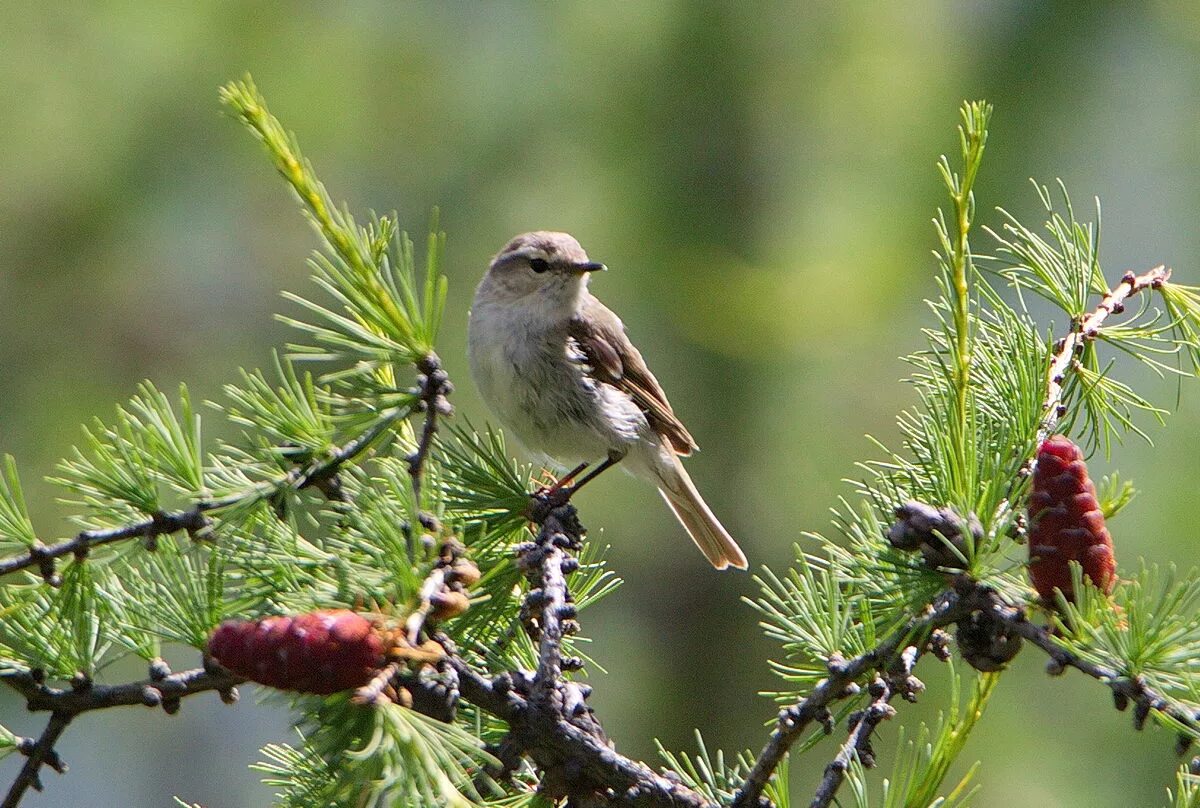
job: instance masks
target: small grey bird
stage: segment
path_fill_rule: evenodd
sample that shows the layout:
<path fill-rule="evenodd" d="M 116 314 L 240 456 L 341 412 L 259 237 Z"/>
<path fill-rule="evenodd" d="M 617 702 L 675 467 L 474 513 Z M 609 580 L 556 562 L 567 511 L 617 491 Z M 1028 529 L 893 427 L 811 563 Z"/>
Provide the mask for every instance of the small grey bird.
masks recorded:
<path fill-rule="evenodd" d="M 516 236 L 495 256 L 476 291 L 469 325 L 469 357 L 473 377 L 488 407 L 528 450 L 554 465 L 578 466 L 559 483 L 568 482 L 592 461 L 604 460 L 580 485 L 620 460 L 629 472 L 654 484 L 697 546 L 717 569 L 747 567 L 746 557 L 704 501 L 679 460 L 699 447 L 672 409 L 663 390 L 628 337 L 620 319 L 587 290 L 590 274 L 606 267 L 591 260 L 576 239 L 565 233 L 539 231 Z"/>

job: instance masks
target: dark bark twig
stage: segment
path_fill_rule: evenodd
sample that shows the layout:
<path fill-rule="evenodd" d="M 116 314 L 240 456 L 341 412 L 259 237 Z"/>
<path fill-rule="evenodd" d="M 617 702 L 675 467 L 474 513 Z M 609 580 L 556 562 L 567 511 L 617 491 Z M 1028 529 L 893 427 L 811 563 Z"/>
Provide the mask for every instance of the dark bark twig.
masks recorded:
<path fill-rule="evenodd" d="M 1073 668 L 1102 683 L 1111 690 L 1118 705 L 1133 703 L 1134 709 L 1135 728 L 1140 729 L 1151 712 L 1160 712 L 1193 731 L 1200 731 L 1200 717 L 1165 696 L 1140 677 L 1130 677 L 1113 668 L 1084 659 L 1068 651 L 1055 641 L 1050 631 L 1029 621 L 1023 609 L 1006 604 L 993 592 L 989 592 L 984 606 L 1011 632 L 1046 653 L 1050 658 L 1048 672 L 1057 675 L 1067 668 Z"/>
<path fill-rule="evenodd" d="M 477 671 L 459 655 L 453 643 L 441 633 L 434 636 L 446 649 L 448 662 L 458 677 L 460 693 L 465 700 L 509 723 L 508 747 L 529 758 L 542 774 L 542 787 L 551 798 L 566 797 L 575 805 L 639 806 L 643 808 L 715 808 L 706 798 L 643 764 L 616 753 L 585 701 L 591 689 L 563 678 L 562 639 L 575 630 L 575 609 L 566 577 L 579 564 L 570 552 L 581 547 L 583 531 L 572 505 L 564 504 L 537 510 L 539 528 L 535 540 L 521 547 L 519 561 L 531 585 L 523 610 L 527 630 L 538 647 L 538 662 L 536 671 L 505 673 L 491 680 Z"/>
<path fill-rule="evenodd" d="M 67 713 L 54 712 L 36 743 L 26 752 L 27 758 L 9 790 L 0 808 L 16 808 L 27 790 L 31 787 L 38 791 L 42 790 L 40 772 L 42 765 L 49 765 L 61 774 L 67 769 L 58 756 L 54 746 L 59 738 L 69 725 L 74 716 Z"/>
<path fill-rule="evenodd" d="M 86 712 L 120 706 L 141 705 L 153 707 L 166 706 L 181 698 L 209 691 L 223 692 L 230 699 L 234 688 L 246 680 L 216 666 L 209 668 L 202 667 L 162 676 L 153 675 L 143 680 L 117 685 L 109 685 L 85 682 L 80 686 L 64 688 L 49 687 L 31 672 L 6 673 L 0 676 L 0 680 L 23 696 L 30 711 L 49 711 L 73 717 Z"/>
<path fill-rule="evenodd" d="M 577 549 L 581 546 L 577 525 L 567 524 L 574 519 L 574 510 L 553 511 L 547 515 L 541 526 L 536 546 L 522 557 L 521 562 L 527 568 L 532 587 L 525 604 L 536 616 L 536 630 L 539 651 L 537 670 L 534 677 L 534 692 L 541 698 L 551 698 L 560 682 L 562 674 L 562 641 L 576 615 L 564 573 L 564 566 L 570 566 L 565 548 Z"/>
<path fill-rule="evenodd" d="M 924 683 L 911 674 L 922 652 L 916 645 L 910 645 L 894 656 L 885 673 L 877 672 L 867 689 L 871 699 L 866 707 L 851 714 L 848 720 L 848 737 L 827 767 L 809 808 L 826 808 L 833 803 L 837 792 L 843 783 L 854 759 L 858 759 L 864 768 L 873 768 L 876 763 L 871 737 L 880 723 L 893 717 L 897 710 L 890 704 L 896 696 L 915 703 L 919 694 L 924 691 Z"/>
<path fill-rule="evenodd" d="M 417 394 L 424 417 L 416 449 L 407 459 L 415 500 L 419 508 L 424 468 L 433 445 L 440 415 L 450 415 L 453 410 L 446 397 L 452 392 L 453 388 L 446 373 L 442 368 L 439 357 L 431 352 L 417 362 L 418 378 Z"/>
<path fill-rule="evenodd" d="M 821 782 L 810 804 L 810 808 L 828 808 L 845 778 L 847 772 L 855 758 L 859 759 L 866 768 L 874 766 L 873 753 L 870 748 L 870 738 L 876 727 L 895 714 L 895 709 L 889 703 L 895 694 L 887 677 L 877 677 L 870 686 L 873 699 L 868 706 L 851 717 L 851 727 L 847 740 L 843 743 L 834 759 L 827 765 Z"/>
<path fill-rule="evenodd" d="M 889 691 L 887 701 L 898 694 L 908 698 L 904 690 L 916 683 L 910 675 L 916 656 L 914 647 L 901 649 L 906 637 L 918 637 L 931 630 L 952 625 L 977 612 L 986 612 L 1000 628 L 1038 648 L 1050 658 L 1046 670 L 1054 676 L 1071 667 L 1109 687 L 1119 710 L 1132 703 L 1135 727 L 1140 730 L 1151 713 L 1159 712 L 1193 732 L 1200 732 L 1200 716 L 1167 697 L 1141 677 L 1131 677 L 1111 667 L 1082 658 L 1059 645 L 1048 628 L 1031 623 L 1023 606 L 1009 604 L 991 587 L 960 575 L 951 580 L 951 588 L 940 594 L 923 614 L 875 647 L 852 659 L 831 659 L 830 676 L 819 683 L 805 699 L 782 711 L 771 738 L 759 755 L 730 808 L 757 808 L 762 802 L 762 791 L 792 745 L 813 721 L 829 721 L 828 705 L 856 693 L 855 684 L 869 670 L 891 670 L 885 678 Z M 860 721 L 826 773 L 812 806 L 829 805 L 843 778 L 851 754 L 868 735 L 868 727 L 859 732 L 862 721 L 871 716 L 869 712 Z M 879 696 L 874 693 L 872 707 L 878 707 Z M 873 720 L 877 725 L 885 716 Z"/>
<path fill-rule="evenodd" d="M 151 675 L 144 680 L 120 685 L 99 685 L 82 678 L 69 688 L 57 688 L 46 686 L 39 676 L 31 672 L 17 672 L 0 675 L 0 680 L 23 696 L 30 711 L 50 711 L 51 717 L 41 737 L 28 749 L 22 749 L 27 758 L 0 808 L 15 808 L 30 787 L 41 791 L 40 769 L 47 764 L 59 772 L 66 771 L 54 748 L 58 739 L 76 716 L 89 711 L 128 705 L 161 706 L 169 713 L 177 711 L 180 699 L 201 692 L 218 691 L 226 702 L 236 700 L 235 687 L 245 680 L 219 669 L 198 668 L 174 674 L 164 674 L 153 667 Z"/>
<path fill-rule="evenodd" d="M 606 743 L 571 723 L 558 711 L 535 703 L 515 690 L 509 676 L 491 680 L 481 675 L 457 655 L 450 655 L 450 662 L 458 674 L 463 698 L 480 708 L 509 723 L 514 739 L 540 769 L 561 768 L 569 763 L 579 777 L 609 791 L 609 799 L 612 805 L 637 805 L 646 808 L 716 808 L 710 802 L 677 782 L 655 772 L 644 764 L 620 755 Z"/>

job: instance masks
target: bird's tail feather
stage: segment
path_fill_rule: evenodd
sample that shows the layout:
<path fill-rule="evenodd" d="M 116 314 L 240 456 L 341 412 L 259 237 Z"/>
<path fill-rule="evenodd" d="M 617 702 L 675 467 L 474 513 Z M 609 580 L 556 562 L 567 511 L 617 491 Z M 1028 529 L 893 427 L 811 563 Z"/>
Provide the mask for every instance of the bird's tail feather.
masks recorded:
<path fill-rule="evenodd" d="M 672 458 L 674 475 L 669 473 L 660 477 L 661 484 L 659 491 L 681 524 L 701 551 L 716 569 L 721 570 L 730 566 L 743 570 L 747 568 L 747 561 L 742 551 L 704 501 L 677 456 Z"/>

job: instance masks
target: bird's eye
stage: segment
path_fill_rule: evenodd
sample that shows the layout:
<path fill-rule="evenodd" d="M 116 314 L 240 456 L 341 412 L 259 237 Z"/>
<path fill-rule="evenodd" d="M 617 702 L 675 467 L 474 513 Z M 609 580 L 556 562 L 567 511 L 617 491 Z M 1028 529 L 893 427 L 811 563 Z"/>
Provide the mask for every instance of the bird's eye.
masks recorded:
<path fill-rule="evenodd" d="M 529 261 L 530 268 L 536 273 L 543 273 L 549 269 L 549 264 L 547 260 L 542 258 L 534 258 Z"/>

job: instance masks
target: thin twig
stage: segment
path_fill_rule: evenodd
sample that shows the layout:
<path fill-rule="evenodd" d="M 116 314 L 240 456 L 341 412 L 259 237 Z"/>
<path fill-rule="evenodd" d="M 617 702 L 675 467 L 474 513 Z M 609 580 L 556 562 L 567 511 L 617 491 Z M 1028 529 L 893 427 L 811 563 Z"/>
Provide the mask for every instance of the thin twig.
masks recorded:
<path fill-rule="evenodd" d="M 827 765 L 821 782 L 809 808 L 826 808 L 831 805 L 854 759 L 858 758 L 866 768 L 874 767 L 873 753 L 870 747 L 870 738 L 876 727 L 895 714 L 895 709 L 889 704 L 895 692 L 886 677 L 877 676 L 870 686 L 873 699 L 867 707 L 852 716 L 850 721 L 851 727 L 847 740 L 843 743 L 834 759 Z"/>
<path fill-rule="evenodd" d="M 424 415 L 422 426 L 416 449 L 408 458 L 408 468 L 412 483 L 415 500 L 419 508 L 424 467 L 432 448 L 434 438 L 437 431 L 439 415 L 451 415 L 452 407 L 446 399 L 453 389 L 446 373 L 442 368 L 439 357 L 431 352 L 417 362 L 417 369 L 419 373 L 417 393 Z"/>
<path fill-rule="evenodd" d="M 1005 604 L 995 592 L 986 593 L 987 606 L 998 621 L 1010 631 L 1046 653 L 1051 659 L 1047 670 L 1055 675 L 1066 668 L 1073 668 L 1095 679 L 1110 688 L 1118 704 L 1134 703 L 1135 726 L 1139 729 L 1152 711 L 1160 712 L 1193 731 L 1200 731 L 1200 721 L 1195 713 L 1182 707 L 1151 686 L 1143 679 L 1130 677 L 1113 668 L 1081 658 L 1065 649 L 1055 641 L 1050 631 L 1029 621 L 1023 609 Z"/>
<path fill-rule="evenodd" d="M 152 673 L 147 679 L 120 685 L 99 685 L 82 678 L 69 688 L 56 688 L 45 685 L 40 676 L 31 672 L 17 672 L 0 675 L 0 680 L 23 696 L 30 711 L 50 711 L 51 717 L 41 737 L 26 753 L 27 759 L 0 808 L 15 808 L 29 787 L 41 790 L 39 773 L 42 766 L 49 765 L 59 772 L 66 771 L 54 749 L 55 743 L 76 716 L 95 710 L 128 705 L 161 706 L 169 713 L 177 712 L 181 698 L 203 692 L 217 690 L 228 704 L 236 700 L 236 686 L 245 680 L 224 670 L 199 668 L 173 674 L 152 667 Z"/>
<path fill-rule="evenodd" d="M 405 634 L 409 643 L 415 646 L 418 641 L 419 635 L 425 625 L 432 608 L 433 600 L 437 594 L 446 588 L 446 574 L 450 568 L 439 565 L 432 570 L 423 583 L 419 593 L 419 605 L 407 618 L 405 624 Z"/>
<path fill-rule="evenodd" d="M 56 712 L 51 715 L 49 722 L 38 740 L 28 752 L 26 761 L 11 786 L 0 808 L 16 808 L 27 790 L 31 787 L 38 791 L 43 790 L 39 771 L 43 765 L 49 765 L 61 774 L 66 768 L 59 758 L 54 748 L 58 739 L 69 725 L 74 716 L 72 714 Z"/>
<path fill-rule="evenodd" d="M 82 531 L 71 538 L 51 545 L 36 543 L 24 554 L 0 561 L 0 576 L 19 570 L 37 566 L 46 582 L 57 583 L 59 579 L 55 570 L 55 559 L 69 555 L 84 557 L 95 547 L 135 538 L 154 538 L 183 530 L 198 531 L 206 527 L 206 515 L 291 489 L 299 490 L 322 484 L 334 476 L 341 467 L 358 456 L 405 414 L 405 410 L 393 409 L 382 414 L 372 426 L 357 437 L 320 460 L 292 470 L 280 480 L 262 485 L 216 500 L 201 501 L 186 509 L 156 514 L 147 519 L 113 528 Z"/>
<path fill-rule="evenodd" d="M 152 675 L 146 679 L 118 685 L 108 685 L 86 682 L 80 686 L 65 688 L 50 687 L 40 681 L 39 677 L 28 671 L 0 674 L 0 680 L 23 696 L 30 711 L 50 711 L 73 717 L 86 712 L 119 706 L 140 705 L 153 707 L 169 705 L 184 697 L 207 691 L 223 692 L 227 699 L 232 698 L 232 692 L 244 679 L 214 666 L 211 670 L 203 667 L 161 676 Z"/>
<path fill-rule="evenodd" d="M 394 679 L 399 674 L 403 667 L 401 663 L 393 661 L 387 664 L 374 675 L 369 683 L 356 689 L 352 698 L 356 704 L 365 705 L 373 705 L 383 701 L 383 695 Z"/>
<path fill-rule="evenodd" d="M 1096 339 L 1105 320 L 1112 314 L 1120 314 L 1127 299 L 1147 289 L 1157 289 L 1170 278 L 1171 270 L 1161 265 L 1139 275 L 1127 271 L 1116 287 L 1106 294 L 1097 306 L 1064 337 L 1056 343 L 1048 371 L 1047 393 L 1043 401 L 1042 419 L 1038 432 L 1038 443 L 1050 435 L 1065 411 L 1061 402 L 1064 383 L 1073 360 L 1086 343 Z"/>
<path fill-rule="evenodd" d="M 456 594 L 463 599 L 467 597 L 465 584 L 457 565 L 463 557 L 463 548 L 452 536 L 443 541 L 437 563 L 426 577 L 418 593 L 418 604 L 405 620 L 404 629 L 404 639 L 410 647 L 415 648 L 420 644 L 420 636 L 423 631 L 429 633 L 432 618 L 436 617 L 437 604 Z M 355 694 L 355 700 L 363 704 L 373 703 L 383 694 L 389 684 L 394 684 L 396 679 L 407 670 L 405 665 L 393 662 L 377 673 L 370 683 L 359 688 Z M 478 572 L 468 561 L 467 566 Z"/>

